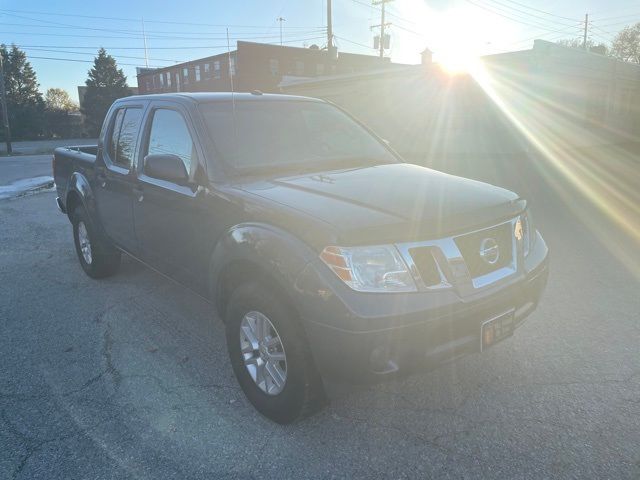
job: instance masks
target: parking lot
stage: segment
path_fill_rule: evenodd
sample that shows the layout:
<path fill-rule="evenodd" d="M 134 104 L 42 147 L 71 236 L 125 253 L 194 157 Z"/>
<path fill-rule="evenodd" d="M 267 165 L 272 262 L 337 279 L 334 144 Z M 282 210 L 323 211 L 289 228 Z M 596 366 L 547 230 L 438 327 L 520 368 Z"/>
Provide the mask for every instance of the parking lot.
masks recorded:
<path fill-rule="evenodd" d="M 290 426 L 279 426 L 261 417 L 244 398 L 228 363 L 222 324 L 204 300 L 127 258 L 119 275 L 99 282 L 85 277 L 75 256 L 69 221 L 57 212 L 51 191 L 0 202 L 0 366 L 0 478 L 418 478 L 640 478 L 640 290 L 638 280 L 620 252 L 625 247 L 608 224 L 581 220 L 570 204 L 540 188 L 534 201 L 537 223 L 551 249 L 551 272 L 547 290 L 538 309 L 512 338 L 488 350 L 428 372 L 374 386 L 338 389 L 332 403 L 318 415 Z"/>

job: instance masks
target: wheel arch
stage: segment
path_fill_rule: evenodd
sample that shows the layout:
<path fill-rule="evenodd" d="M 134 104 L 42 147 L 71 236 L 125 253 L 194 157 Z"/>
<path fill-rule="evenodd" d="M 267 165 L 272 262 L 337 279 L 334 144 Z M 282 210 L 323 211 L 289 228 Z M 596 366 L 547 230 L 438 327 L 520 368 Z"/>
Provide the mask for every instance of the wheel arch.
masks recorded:
<path fill-rule="evenodd" d="M 94 193 L 89 181 L 82 173 L 74 172 L 70 178 L 69 185 L 65 200 L 65 205 L 69 219 L 73 222 L 73 211 L 81 204 L 87 212 L 88 216 L 94 227 L 102 230 L 100 222 L 98 220 Z"/>
<path fill-rule="evenodd" d="M 209 283 L 210 296 L 220 317 L 224 319 L 228 300 L 235 288 L 245 281 L 258 281 L 282 294 L 292 308 L 296 311 L 297 295 L 295 284 L 299 274 L 309 262 L 313 251 L 298 238 L 283 230 L 269 225 L 251 223 L 239 225 L 229 229 L 216 245 L 211 256 Z"/>

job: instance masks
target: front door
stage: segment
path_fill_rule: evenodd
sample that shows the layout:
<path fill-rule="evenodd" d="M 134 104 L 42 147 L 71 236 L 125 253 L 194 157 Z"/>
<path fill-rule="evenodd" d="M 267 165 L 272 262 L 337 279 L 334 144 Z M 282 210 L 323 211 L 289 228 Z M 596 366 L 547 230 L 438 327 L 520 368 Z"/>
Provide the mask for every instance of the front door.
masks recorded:
<path fill-rule="evenodd" d="M 205 197 L 201 195 L 193 179 L 198 168 L 202 168 L 200 161 L 202 156 L 195 138 L 195 133 L 187 120 L 187 113 L 176 106 L 162 104 L 153 108 L 148 117 L 151 125 L 147 125 L 145 139 L 143 143 L 141 164 L 138 168 L 137 198 L 134 202 L 134 215 L 136 232 L 140 242 L 142 259 L 178 281 L 196 287 L 206 266 L 205 239 L 203 233 L 206 216 Z M 183 161 L 192 181 L 187 185 L 179 185 L 168 181 L 150 177 L 144 173 L 144 157 L 155 154 L 175 154 Z"/>
<path fill-rule="evenodd" d="M 102 161 L 97 160 L 95 167 L 96 180 L 97 184 L 95 191 L 97 208 L 101 223 L 106 233 L 114 243 L 128 251 L 135 253 L 137 249 L 137 242 L 135 234 L 133 219 L 133 190 L 135 186 L 135 176 L 134 167 L 136 159 L 139 133 L 143 109 L 136 106 L 118 108 L 112 116 L 112 120 L 103 144 Z"/>

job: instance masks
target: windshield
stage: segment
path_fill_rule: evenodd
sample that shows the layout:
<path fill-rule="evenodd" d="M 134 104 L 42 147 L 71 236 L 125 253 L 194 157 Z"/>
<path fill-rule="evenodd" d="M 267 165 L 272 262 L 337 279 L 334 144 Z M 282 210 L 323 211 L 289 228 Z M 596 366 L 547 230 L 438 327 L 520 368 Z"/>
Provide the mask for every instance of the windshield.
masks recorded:
<path fill-rule="evenodd" d="M 229 166 L 241 172 L 264 170 L 335 168 L 398 162 L 381 142 L 339 109 L 326 103 L 303 101 L 240 101 L 235 103 L 235 115 L 232 102 L 219 102 L 201 105 L 204 118 L 219 157 Z"/>

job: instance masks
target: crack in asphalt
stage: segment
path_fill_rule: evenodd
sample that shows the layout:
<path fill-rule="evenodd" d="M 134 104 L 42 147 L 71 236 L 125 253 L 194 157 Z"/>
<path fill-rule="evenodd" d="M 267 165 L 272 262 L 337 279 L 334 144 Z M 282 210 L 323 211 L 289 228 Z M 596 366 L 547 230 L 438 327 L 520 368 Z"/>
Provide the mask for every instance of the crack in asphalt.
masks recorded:
<path fill-rule="evenodd" d="M 7 417 L 5 409 L 0 409 L 0 417 L 11 433 L 23 442 L 26 452 L 22 457 L 16 466 L 11 476 L 12 480 L 16 480 L 22 472 L 27 464 L 30 458 L 44 446 L 51 443 L 55 443 L 84 435 L 104 424 L 113 420 L 120 415 L 117 413 L 105 419 L 99 421 L 89 426 L 79 428 L 74 424 L 75 432 L 68 434 L 42 439 L 32 436 L 27 435 L 20 431 Z"/>

